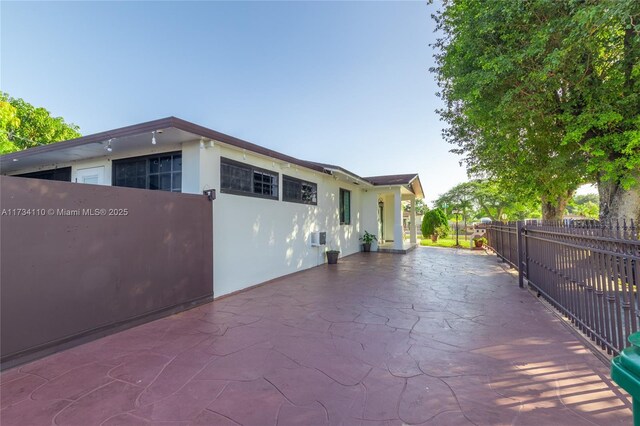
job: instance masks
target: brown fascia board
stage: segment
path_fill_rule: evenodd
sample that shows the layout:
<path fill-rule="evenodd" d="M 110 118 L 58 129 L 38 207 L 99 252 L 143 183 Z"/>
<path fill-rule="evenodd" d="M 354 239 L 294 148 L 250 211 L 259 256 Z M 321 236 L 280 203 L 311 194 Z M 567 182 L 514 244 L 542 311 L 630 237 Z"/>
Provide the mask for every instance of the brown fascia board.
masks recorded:
<path fill-rule="evenodd" d="M 213 130 L 175 117 L 170 117 L 173 121 L 172 126 L 181 130 L 197 134 L 203 137 L 214 140 L 265 156 L 283 161 L 289 163 L 294 164 L 316 171 L 327 174 L 327 170 L 319 164 L 308 161 L 298 159 L 240 139 Z"/>
<path fill-rule="evenodd" d="M 411 180 L 409 184 L 412 189 L 413 187 L 413 183 L 416 182 L 419 188 L 420 194 L 418 194 L 423 197 L 424 197 L 424 190 L 423 188 L 418 174 L 416 174 L 414 178 Z M 418 195 L 414 190 L 414 194 Z"/>
<path fill-rule="evenodd" d="M 265 156 L 296 165 L 325 174 L 330 174 L 330 169 L 334 169 L 375 186 L 376 184 L 367 178 L 362 177 L 339 166 L 320 163 L 298 159 L 243 140 L 202 126 L 176 117 L 172 116 L 165 118 L 123 127 L 78 138 L 31 148 L 24 150 L 0 156 L 9 161 L 43 153 L 95 143 L 119 138 L 171 127 L 198 135 L 205 138 L 210 139 Z"/>
<path fill-rule="evenodd" d="M 1 156 L 8 160 L 19 159 L 33 155 L 55 151 L 62 149 L 85 145 L 92 143 L 107 141 L 108 139 L 129 136 L 145 132 L 150 132 L 154 130 L 171 127 L 171 120 L 175 117 L 169 117 L 161 119 L 147 122 L 98 133 L 78 138 L 35 147 L 20 151 L 3 155 Z"/>
<path fill-rule="evenodd" d="M 418 173 L 411 173 L 413 174 L 391 175 L 374 176 L 363 178 L 370 182 L 375 186 L 387 186 L 404 185 L 412 192 L 416 195 L 420 196 L 424 196 L 423 189 L 419 177 Z M 418 185 L 420 194 L 417 193 L 413 188 L 414 181 Z"/>
<path fill-rule="evenodd" d="M 323 168 L 326 170 L 336 170 L 348 175 L 352 176 L 354 178 L 370 184 L 373 185 L 373 183 L 372 183 L 365 178 L 362 177 L 342 167 L 334 165 L 323 163 L 313 162 L 309 161 L 307 162 Z"/>
<path fill-rule="evenodd" d="M 213 130 L 173 116 L 147 122 L 89 135 L 75 139 L 39 146 L 1 156 L 8 161 L 24 158 L 29 156 L 85 145 L 138 134 L 155 130 L 172 127 L 204 137 L 273 158 L 323 173 L 327 173 L 326 169 L 318 164 L 298 159 L 222 133 Z"/>
<path fill-rule="evenodd" d="M 364 179 L 371 182 L 375 185 L 383 186 L 392 185 L 408 185 L 418 176 L 416 172 L 412 174 L 389 175 L 376 176 L 366 177 Z"/>

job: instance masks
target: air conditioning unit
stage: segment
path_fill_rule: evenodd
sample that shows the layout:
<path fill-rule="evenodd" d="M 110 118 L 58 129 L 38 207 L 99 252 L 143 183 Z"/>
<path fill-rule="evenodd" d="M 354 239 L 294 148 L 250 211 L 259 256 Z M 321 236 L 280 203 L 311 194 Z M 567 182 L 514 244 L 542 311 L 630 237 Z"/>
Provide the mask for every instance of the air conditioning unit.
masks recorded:
<path fill-rule="evenodd" d="M 321 246 L 326 245 L 326 232 L 312 232 L 311 235 L 311 246 L 313 247 L 317 247 Z"/>

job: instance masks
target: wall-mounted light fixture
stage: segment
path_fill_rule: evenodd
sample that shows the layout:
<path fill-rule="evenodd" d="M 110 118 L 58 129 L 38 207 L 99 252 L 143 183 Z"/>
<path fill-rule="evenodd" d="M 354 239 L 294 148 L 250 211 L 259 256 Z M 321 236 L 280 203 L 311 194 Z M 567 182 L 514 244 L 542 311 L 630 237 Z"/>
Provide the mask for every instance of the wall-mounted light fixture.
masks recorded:
<path fill-rule="evenodd" d="M 152 134 L 152 139 L 151 141 L 152 145 L 156 145 L 157 143 L 155 136 L 155 131 L 153 131 Z"/>
<path fill-rule="evenodd" d="M 113 139 L 109 139 L 108 142 L 107 146 L 105 148 L 107 152 L 112 152 L 112 148 L 111 143 Z"/>

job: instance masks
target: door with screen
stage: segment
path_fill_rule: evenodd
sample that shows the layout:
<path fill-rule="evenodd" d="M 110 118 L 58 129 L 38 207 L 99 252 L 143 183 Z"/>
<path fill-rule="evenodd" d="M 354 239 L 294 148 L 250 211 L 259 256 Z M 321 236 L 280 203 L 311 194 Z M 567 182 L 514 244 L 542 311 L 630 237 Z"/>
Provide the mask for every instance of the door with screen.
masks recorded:
<path fill-rule="evenodd" d="M 94 184 L 99 185 L 104 185 L 104 165 L 99 167 L 87 168 L 77 170 L 76 175 L 76 183 Z"/>

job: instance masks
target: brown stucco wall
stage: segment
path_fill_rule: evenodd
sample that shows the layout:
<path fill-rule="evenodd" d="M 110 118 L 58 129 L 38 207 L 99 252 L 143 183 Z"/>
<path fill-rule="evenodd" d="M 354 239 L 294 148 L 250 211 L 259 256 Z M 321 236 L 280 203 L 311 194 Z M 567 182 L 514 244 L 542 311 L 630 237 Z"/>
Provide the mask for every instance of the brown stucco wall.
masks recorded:
<path fill-rule="evenodd" d="M 4 368 L 20 359 L 33 358 L 33 354 L 52 352 L 61 347 L 159 316 L 213 299 L 213 231 L 212 202 L 205 196 L 0 176 L 0 299 L 1 355 Z M 81 209 L 106 209 L 106 215 L 91 216 Z M 31 215 L 20 215 L 11 209 L 42 209 Z M 63 215 L 59 210 L 81 211 L 79 216 Z M 116 209 L 128 209 L 128 215 L 108 215 L 123 212 Z"/>

